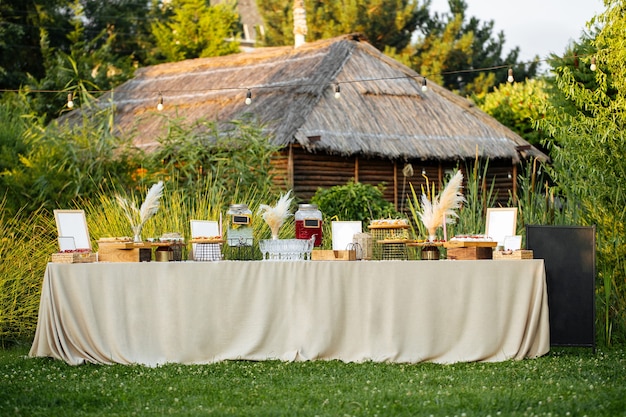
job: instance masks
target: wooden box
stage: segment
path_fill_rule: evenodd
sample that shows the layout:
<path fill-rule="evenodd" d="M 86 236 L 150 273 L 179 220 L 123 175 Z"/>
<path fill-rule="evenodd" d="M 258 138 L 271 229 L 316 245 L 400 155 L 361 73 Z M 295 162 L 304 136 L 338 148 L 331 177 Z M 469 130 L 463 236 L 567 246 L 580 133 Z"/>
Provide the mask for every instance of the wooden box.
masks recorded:
<path fill-rule="evenodd" d="M 97 258 L 96 253 L 90 252 L 66 252 L 64 253 L 53 253 L 51 261 L 54 263 L 91 263 L 96 262 Z"/>
<path fill-rule="evenodd" d="M 465 247 L 447 248 L 447 259 L 454 260 L 471 260 L 492 259 L 493 255 L 493 247 L 475 246 L 471 246 L 469 247 Z"/>
<path fill-rule="evenodd" d="M 140 243 L 136 244 L 132 242 L 127 242 L 105 241 L 100 240 L 98 243 L 98 258 L 100 262 L 140 262 L 140 249 L 151 251 L 151 246 Z"/>
<path fill-rule="evenodd" d="M 311 259 L 314 260 L 339 261 L 339 260 L 348 261 L 356 261 L 356 250 L 313 250 L 311 253 Z"/>
<path fill-rule="evenodd" d="M 514 251 L 494 251 L 493 255 L 493 259 L 504 260 L 516 260 L 529 259 L 533 259 L 533 250 L 516 250 Z"/>

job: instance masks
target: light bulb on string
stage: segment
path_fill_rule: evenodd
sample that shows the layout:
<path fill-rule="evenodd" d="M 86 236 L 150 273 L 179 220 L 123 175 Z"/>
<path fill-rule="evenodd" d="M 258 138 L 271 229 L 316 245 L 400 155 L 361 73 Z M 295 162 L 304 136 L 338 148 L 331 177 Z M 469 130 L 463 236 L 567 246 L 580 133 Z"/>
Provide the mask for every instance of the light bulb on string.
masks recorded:
<path fill-rule="evenodd" d="M 508 75 L 507 80 L 509 83 L 513 83 L 514 81 L 513 71 L 512 68 L 509 68 L 508 71 Z"/>
<path fill-rule="evenodd" d="M 250 89 L 248 89 L 246 95 L 245 103 L 246 105 L 250 105 L 252 101 L 252 94 Z"/>
<path fill-rule="evenodd" d="M 74 107 L 73 94 L 70 92 L 67 97 L 67 106 L 70 110 L 71 109 Z"/>
<path fill-rule="evenodd" d="M 335 85 L 334 92 L 334 96 L 337 100 L 338 99 L 341 97 L 340 86 L 338 83 Z"/>
<path fill-rule="evenodd" d="M 163 102 L 163 97 L 161 93 L 162 92 L 159 92 L 157 108 L 158 111 L 162 111 L 164 107 Z"/>
<path fill-rule="evenodd" d="M 597 67 L 596 65 L 596 61 L 595 57 L 592 57 L 591 60 L 590 70 L 592 71 L 596 71 Z"/>
<path fill-rule="evenodd" d="M 422 92 L 426 92 L 428 89 L 427 85 L 427 81 L 426 77 L 423 77 L 423 79 L 421 89 Z"/>

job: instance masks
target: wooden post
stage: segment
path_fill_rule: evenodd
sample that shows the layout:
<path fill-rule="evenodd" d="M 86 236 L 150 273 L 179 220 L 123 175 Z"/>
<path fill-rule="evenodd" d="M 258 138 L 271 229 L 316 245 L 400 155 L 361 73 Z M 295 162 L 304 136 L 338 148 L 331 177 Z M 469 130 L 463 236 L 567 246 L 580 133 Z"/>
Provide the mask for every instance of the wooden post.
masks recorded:
<path fill-rule="evenodd" d="M 287 171 L 287 177 L 289 188 L 293 189 L 294 185 L 294 165 L 293 148 L 293 144 L 289 144 L 288 156 Z"/>
<path fill-rule="evenodd" d="M 393 168 L 394 168 L 393 172 L 394 186 L 394 207 L 397 212 L 399 208 L 398 203 L 398 172 L 397 161 L 393 161 Z"/>

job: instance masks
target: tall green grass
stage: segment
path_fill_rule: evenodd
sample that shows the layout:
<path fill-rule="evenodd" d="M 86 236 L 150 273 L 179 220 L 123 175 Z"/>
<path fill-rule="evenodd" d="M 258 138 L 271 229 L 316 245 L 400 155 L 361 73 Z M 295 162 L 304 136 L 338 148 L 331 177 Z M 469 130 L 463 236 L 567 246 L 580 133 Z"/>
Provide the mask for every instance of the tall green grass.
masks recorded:
<path fill-rule="evenodd" d="M 36 327 L 42 281 L 46 263 L 50 260 L 51 254 L 56 251 L 56 231 L 53 218 L 46 210 L 41 209 L 27 216 L 24 212 L 19 212 L 14 216 L 4 209 L 5 201 L 0 201 L 0 346 L 10 345 L 20 340 L 31 338 Z"/>

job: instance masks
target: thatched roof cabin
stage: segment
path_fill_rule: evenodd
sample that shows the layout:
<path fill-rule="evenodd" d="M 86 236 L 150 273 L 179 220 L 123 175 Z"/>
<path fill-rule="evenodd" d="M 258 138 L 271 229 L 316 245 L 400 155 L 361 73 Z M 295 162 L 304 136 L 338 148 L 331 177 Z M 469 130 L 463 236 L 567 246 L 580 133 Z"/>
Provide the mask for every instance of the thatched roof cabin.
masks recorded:
<path fill-rule="evenodd" d="M 276 165 L 298 197 L 306 201 L 320 187 L 344 184 L 350 179 L 372 184 L 387 183 L 386 196 L 399 205 L 403 186 L 402 168 L 410 162 L 416 175 L 410 179 L 416 185 L 424 181 L 419 172 L 424 172 L 432 179 L 441 179 L 445 170 L 476 158 L 488 159 L 505 202 L 509 189 L 515 192 L 514 177 L 521 157 L 535 157 L 545 160 L 546 156 L 519 136 L 476 107 L 473 103 L 431 82 L 426 91 L 422 91 L 424 78 L 409 68 L 384 55 L 358 35 L 347 35 L 293 47 L 262 48 L 249 52 L 221 57 L 198 59 L 152 66 L 138 69 L 134 78 L 115 89 L 113 97 L 116 107 L 116 125 L 121 131 L 137 128 L 136 145 L 148 148 L 158 146 L 157 138 L 164 133 L 163 115 L 156 112 L 157 92 L 161 92 L 165 106 L 162 113 L 183 116 L 190 121 L 202 118 L 224 122 L 251 115 L 263 124 L 275 143 L 284 149 L 282 161 Z M 245 105 L 247 91 L 252 95 L 251 104 Z M 334 96 L 337 85 L 341 93 L 340 100 Z"/>

